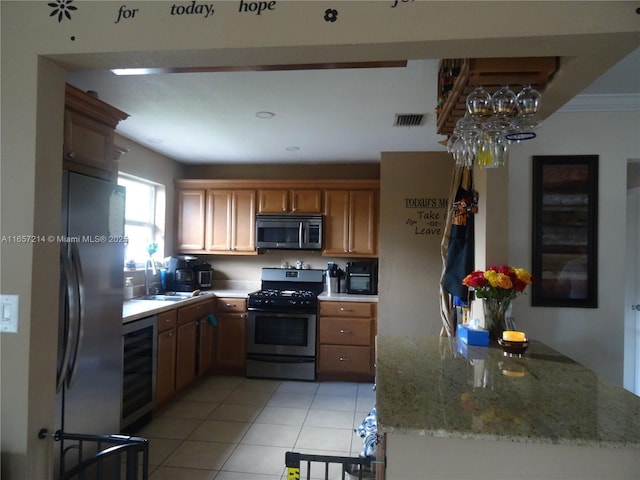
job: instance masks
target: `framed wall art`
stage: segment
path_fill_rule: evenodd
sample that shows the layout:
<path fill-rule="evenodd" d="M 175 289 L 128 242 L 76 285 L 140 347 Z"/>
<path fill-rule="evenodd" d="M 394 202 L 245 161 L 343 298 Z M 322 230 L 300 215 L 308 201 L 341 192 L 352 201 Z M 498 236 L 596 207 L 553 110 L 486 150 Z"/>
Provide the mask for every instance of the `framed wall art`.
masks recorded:
<path fill-rule="evenodd" d="M 532 273 L 537 279 L 532 286 L 532 306 L 576 307 L 597 308 L 597 283 L 598 179 L 598 155 L 572 155 L 568 156 L 533 156 L 533 210 Z"/>

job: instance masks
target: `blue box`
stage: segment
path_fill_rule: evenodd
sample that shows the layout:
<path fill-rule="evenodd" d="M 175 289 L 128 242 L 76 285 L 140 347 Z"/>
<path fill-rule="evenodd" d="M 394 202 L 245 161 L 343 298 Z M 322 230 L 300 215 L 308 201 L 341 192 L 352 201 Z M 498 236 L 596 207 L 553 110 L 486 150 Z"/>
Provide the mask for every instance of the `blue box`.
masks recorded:
<path fill-rule="evenodd" d="M 458 328 L 457 335 L 460 340 L 469 345 L 488 346 L 489 344 L 489 331 L 482 329 L 473 329 L 469 328 L 465 325 L 459 325 Z"/>

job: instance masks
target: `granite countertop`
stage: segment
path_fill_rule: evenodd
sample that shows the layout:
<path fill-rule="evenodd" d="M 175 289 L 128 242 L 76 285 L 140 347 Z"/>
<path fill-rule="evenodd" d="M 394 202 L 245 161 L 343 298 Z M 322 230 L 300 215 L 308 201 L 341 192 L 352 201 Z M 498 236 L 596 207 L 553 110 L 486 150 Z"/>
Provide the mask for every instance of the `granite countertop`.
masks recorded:
<path fill-rule="evenodd" d="M 503 440 L 517 442 L 543 443 L 606 447 L 640 447 L 640 397 L 600 379 L 591 371 L 540 342 L 532 341 L 522 358 L 505 357 L 499 347 L 468 347 L 454 338 L 382 336 L 377 338 L 377 400 L 378 426 L 382 432 L 408 435 Z"/>

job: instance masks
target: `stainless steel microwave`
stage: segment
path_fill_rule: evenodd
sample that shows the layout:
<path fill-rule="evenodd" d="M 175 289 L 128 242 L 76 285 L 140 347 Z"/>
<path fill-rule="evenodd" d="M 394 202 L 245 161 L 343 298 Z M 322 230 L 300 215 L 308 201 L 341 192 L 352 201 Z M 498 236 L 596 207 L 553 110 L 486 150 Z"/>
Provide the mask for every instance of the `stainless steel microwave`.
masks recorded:
<path fill-rule="evenodd" d="M 276 215 L 260 214 L 256 216 L 256 247 L 264 249 L 320 250 L 322 248 L 323 230 L 323 219 L 322 215 Z"/>

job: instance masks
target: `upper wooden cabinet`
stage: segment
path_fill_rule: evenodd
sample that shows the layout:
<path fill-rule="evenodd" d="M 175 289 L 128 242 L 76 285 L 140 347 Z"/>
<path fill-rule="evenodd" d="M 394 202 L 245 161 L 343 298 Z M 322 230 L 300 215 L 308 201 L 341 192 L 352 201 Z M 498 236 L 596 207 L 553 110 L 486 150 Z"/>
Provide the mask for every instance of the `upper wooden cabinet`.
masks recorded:
<path fill-rule="evenodd" d="M 258 213 L 322 213 L 322 190 L 307 190 L 269 189 L 265 189 L 258 192 Z"/>
<path fill-rule="evenodd" d="M 254 255 L 258 253 L 255 247 L 255 220 L 256 210 L 260 213 L 324 213 L 324 244 L 323 255 L 346 257 L 378 257 L 379 180 L 199 180 L 176 180 L 177 244 L 179 253 L 200 253 Z"/>
<path fill-rule="evenodd" d="M 195 189 L 191 190 L 178 190 L 177 195 L 177 242 L 178 250 L 182 252 L 197 251 L 204 251 L 205 247 L 205 225 L 206 221 L 205 216 L 206 212 L 205 207 L 206 191 L 203 189 Z"/>
<path fill-rule="evenodd" d="M 324 246 L 322 255 L 357 257 L 378 257 L 378 192 L 373 190 L 327 190 L 325 194 Z"/>
<path fill-rule="evenodd" d="M 126 119 L 129 115 L 86 93 L 68 84 L 65 91 L 64 135 L 63 148 L 63 162 L 64 168 L 115 182 L 118 174 L 118 161 L 121 155 L 125 150 L 115 145 L 114 140 L 114 130 L 120 121 Z"/>
<path fill-rule="evenodd" d="M 255 245 L 255 190 L 207 189 L 178 189 L 177 194 L 177 244 L 179 252 L 184 253 L 248 254 L 258 254 Z"/>
<path fill-rule="evenodd" d="M 207 190 L 207 204 L 205 240 L 205 250 L 214 253 L 224 253 L 243 254 L 256 253 L 255 242 L 255 190 Z"/>

